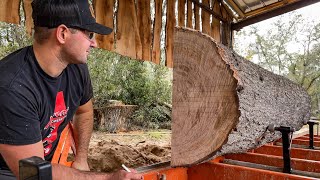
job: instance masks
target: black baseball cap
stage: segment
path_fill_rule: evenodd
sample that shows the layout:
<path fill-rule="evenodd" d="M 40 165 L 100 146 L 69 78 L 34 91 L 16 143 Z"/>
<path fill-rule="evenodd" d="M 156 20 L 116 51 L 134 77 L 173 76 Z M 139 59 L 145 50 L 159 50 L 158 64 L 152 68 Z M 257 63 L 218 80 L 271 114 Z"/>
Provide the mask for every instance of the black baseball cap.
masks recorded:
<path fill-rule="evenodd" d="M 57 27 L 62 24 L 67 25 L 65 26 L 69 27 L 77 28 L 104 35 L 110 34 L 112 31 L 112 29 L 101 24 L 97 23 L 91 12 L 88 0 L 33 0 L 32 5 L 33 10 L 32 17 L 34 22 L 34 26 L 53 28 Z"/>

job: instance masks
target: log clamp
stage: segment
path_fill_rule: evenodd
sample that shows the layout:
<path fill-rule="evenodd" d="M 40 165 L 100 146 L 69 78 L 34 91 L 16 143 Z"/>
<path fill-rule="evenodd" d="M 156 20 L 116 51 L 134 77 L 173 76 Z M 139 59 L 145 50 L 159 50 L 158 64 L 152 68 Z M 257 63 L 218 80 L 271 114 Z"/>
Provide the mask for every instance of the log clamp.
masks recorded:
<path fill-rule="evenodd" d="M 283 172 L 286 173 L 287 173 L 291 174 L 292 172 L 291 164 L 290 153 L 292 139 L 292 135 L 295 130 L 294 128 L 285 126 L 276 127 L 272 124 L 268 126 L 268 130 L 271 132 L 278 131 L 280 131 L 282 135 L 282 139 L 283 155 L 283 165 L 284 163 Z"/>
<path fill-rule="evenodd" d="M 317 125 L 319 125 L 319 121 L 317 121 L 313 119 L 309 120 L 307 123 L 309 126 L 309 149 L 314 149 L 314 127 L 315 123 Z"/>

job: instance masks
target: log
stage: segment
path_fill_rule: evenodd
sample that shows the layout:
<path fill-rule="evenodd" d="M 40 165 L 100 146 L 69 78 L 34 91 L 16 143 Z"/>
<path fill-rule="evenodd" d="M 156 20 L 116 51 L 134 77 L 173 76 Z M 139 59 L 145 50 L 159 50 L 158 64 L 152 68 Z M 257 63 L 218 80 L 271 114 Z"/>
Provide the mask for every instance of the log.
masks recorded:
<path fill-rule="evenodd" d="M 172 167 L 181 166 L 189 166 L 210 160 L 218 156 L 230 153 L 242 153 L 277 140 L 281 137 L 281 132 L 267 132 L 267 127 L 272 124 L 276 126 L 289 126 L 298 130 L 306 123 L 310 116 L 311 105 L 309 96 L 303 88 L 282 76 L 276 75 L 241 57 L 209 36 L 194 30 L 183 28 L 176 28 L 174 36 L 174 49 L 172 121 L 172 152 L 171 163 Z"/>

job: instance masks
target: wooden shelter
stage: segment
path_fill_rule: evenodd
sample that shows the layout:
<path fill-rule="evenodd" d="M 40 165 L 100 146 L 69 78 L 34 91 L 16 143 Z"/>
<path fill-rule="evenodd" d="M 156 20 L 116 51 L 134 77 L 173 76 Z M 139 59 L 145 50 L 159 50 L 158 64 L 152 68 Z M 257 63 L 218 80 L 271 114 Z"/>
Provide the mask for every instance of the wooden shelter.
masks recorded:
<path fill-rule="evenodd" d="M 114 29 L 113 33 L 107 36 L 95 36 L 99 47 L 111 51 L 136 59 L 151 61 L 160 65 L 161 47 L 164 47 L 165 58 L 164 62 L 167 67 L 173 67 L 173 42 L 174 26 L 186 27 L 200 31 L 212 37 L 217 41 L 229 47 L 232 47 L 232 32 L 248 25 L 303 7 L 320 1 L 320 0 L 92 0 L 92 3 L 97 21 Z M 31 4 L 32 0 L 0 0 L 0 21 L 18 24 L 22 22 L 19 12 L 21 3 L 23 4 L 25 21 L 27 32 L 31 34 L 33 25 L 31 16 L 32 12 Z"/>

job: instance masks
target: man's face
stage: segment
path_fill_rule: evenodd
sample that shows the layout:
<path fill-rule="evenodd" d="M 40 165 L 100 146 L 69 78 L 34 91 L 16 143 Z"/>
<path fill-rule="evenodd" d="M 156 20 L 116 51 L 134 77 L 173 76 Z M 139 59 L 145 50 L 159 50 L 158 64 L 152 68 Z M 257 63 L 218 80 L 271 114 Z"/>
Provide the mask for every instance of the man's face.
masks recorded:
<path fill-rule="evenodd" d="M 92 32 L 89 32 L 85 30 L 75 29 L 68 28 L 70 31 L 70 35 L 66 44 L 65 48 L 63 48 L 63 54 L 66 62 L 67 60 L 68 64 L 82 64 L 87 62 L 87 59 L 91 49 L 97 47 L 97 44 L 94 37 Z"/>

